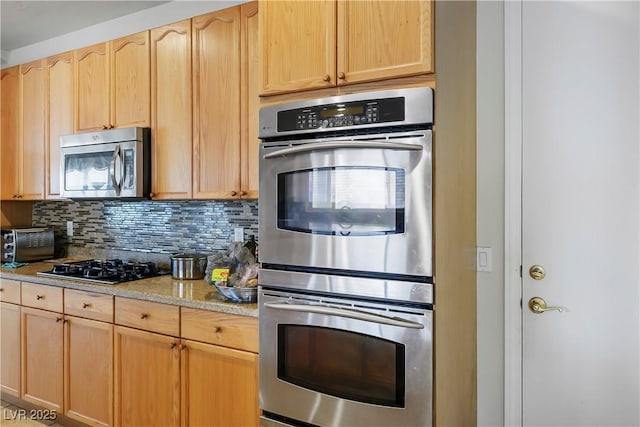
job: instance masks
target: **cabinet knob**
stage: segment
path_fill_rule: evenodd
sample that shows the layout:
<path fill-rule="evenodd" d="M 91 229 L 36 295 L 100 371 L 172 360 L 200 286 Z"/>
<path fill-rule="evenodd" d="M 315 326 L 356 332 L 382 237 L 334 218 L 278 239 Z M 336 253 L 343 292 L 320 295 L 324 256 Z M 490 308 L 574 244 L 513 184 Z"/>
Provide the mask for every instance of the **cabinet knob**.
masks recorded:
<path fill-rule="evenodd" d="M 179 347 L 181 351 L 183 351 L 187 349 L 187 346 L 186 345 L 181 343 Z"/>
<path fill-rule="evenodd" d="M 247 194 L 247 192 L 245 191 L 241 191 L 240 194 L 240 196 L 246 196 Z"/>
<path fill-rule="evenodd" d="M 171 349 L 175 349 L 177 345 L 177 343 L 173 342 L 172 342 L 170 346 Z"/>
<path fill-rule="evenodd" d="M 5 290 L 2 288 L 0 288 L 0 292 L 3 292 Z"/>
<path fill-rule="evenodd" d="M 235 196 L 234 197 L 237 195 L 237 192 L 235 191 L 231 191 L 231 196 Z"/>
<path fill-rule="evenodd" d="M 58 323 L 62 321 L 63 319 L 61 317 L 57 317 L 56 319 L 56 323 L 57 321 Z"/>
<path fill-rule="evenodd" d="M 155 193 L 151 192 L 150 194 L 149 192 L 149 197 L 152 198 L 156 197 L 155 196 Z"/>
<path fill-rule="evenodd" d="M 324 76 L 323 81 L 326 82 L 330 82 L 331 80 L 331 78 L 329 74 L 328 74 Z"/>
<path fill-rule="evenodd" d="M 91 304 L 89 303 L 83 303 L 82 307 L 86 309 L 87 308 L 91 307 Z"/>
<path fill-rule="evenodd" d="M 143 319 L 143 320 L 148 318 L 148 314 L 146 313 L 142 313 L 141 315 L 141 319 Z"/>
<path fill-rule="evenodd" d="M 214 326 L 213 328 L 213 332 L 216 333 L 220 333 L 222 330 L 222 328 L 218 326 Z"/>
<path fill-rule="evenodd" d="M 340 72 L 338 75 L 338 79 L 342 80 L 346 79 L 346 76 L 344 72 Z"/>
<path fill-rule="evenodd" d="M 44 295 L 36 295 L 36 299 L 39 300 L 44 299 Z"/>
<path fill-rule="evenodd" d="M 109 129 L 108 128 L 108 126 L 107 125 L 103 125 L 102 129 L 105 130 Z"/>

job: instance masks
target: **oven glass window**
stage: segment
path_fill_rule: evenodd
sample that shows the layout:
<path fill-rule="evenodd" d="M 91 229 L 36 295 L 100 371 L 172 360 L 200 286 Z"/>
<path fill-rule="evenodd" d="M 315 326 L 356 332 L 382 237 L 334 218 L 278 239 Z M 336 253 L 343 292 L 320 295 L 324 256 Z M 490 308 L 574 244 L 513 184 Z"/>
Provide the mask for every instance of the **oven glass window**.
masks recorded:
<path fill-rule="evenodd" d="M 70 154 L 65 156 L 64 179 L 64 186 L 65 190 L 70 191 L 102 190 L 109 190 L 113 189 L 112 183 L 109 174 L 110 163 L 114 152 L 105 151 L 100 152 L 77 154 Z"/>
<path fill-rule="evenodd" d="M 298 325 L 280 324 L 278 328 L 278 377 L 283 380 L 317 392 L 355 401 L 393 407 L 404 407 L 405 369 L 404 370 L 405 349 L 402 344 L 372 336 L 342 330 L 323 327 Z"/>
<path fill-rule="evenodd" d="M 358 236 L 404 233 L 405 215 L 405 177 L 403 169 L 379 167 L 326 167 L 283 173 L 278 175 L 278 228 L 282 229 L 315 234 Z"/>

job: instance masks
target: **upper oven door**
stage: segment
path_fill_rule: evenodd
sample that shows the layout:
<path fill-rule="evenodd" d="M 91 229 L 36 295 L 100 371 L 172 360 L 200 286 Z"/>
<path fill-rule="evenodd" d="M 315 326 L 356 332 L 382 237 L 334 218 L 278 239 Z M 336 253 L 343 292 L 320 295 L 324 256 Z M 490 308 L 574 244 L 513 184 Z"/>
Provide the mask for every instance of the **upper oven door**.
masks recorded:
<path fill-rule="evenodd" d="M 417 131 L 344 138 L 264 143 L 260 150 L 260 212 L 261 262 L 271 264 L 424 277 L 432 276 L 432 137 L 430 129 Z"/>
<path fill-rule="evenodd" d="M 125 142 L 95 144 L 61 147 L 61 177 L 62 196 L 70 198 L 105 198 L 144 197 L 143 178 L 143 141 L 127 141 Z"/>

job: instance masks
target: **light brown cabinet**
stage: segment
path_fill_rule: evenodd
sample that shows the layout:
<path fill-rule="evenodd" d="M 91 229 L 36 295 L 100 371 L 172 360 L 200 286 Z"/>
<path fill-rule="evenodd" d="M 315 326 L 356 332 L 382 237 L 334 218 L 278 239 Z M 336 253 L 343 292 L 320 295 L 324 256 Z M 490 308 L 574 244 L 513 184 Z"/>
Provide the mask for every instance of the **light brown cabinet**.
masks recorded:
<path fill-rule="evenodd" d="M 259 169 L 259 148 L 258 129 L 259 121 L 258 114 L 260 106 L 259 94 L 260 90 L 260 74 L 261 64 L 259 28 L 258 1 L 241 4 L 241 117 L 240 178 L 240 197 L 250 199 L 258 199 Z"/>
<path fill-rule="evenodd" d="M 267 95 L 313 89 L 429 73 L 433 72 L 433 17 L 431 0 L 410 0 L 400 1 L 378 0 L 365 1 L 351 0 L 328 0 L 308 2 L 267 0 L 261 2 L 260 19 L 263 62 L 262 69 L 262 94 Z"/>
<path fill-rule="evenodd" d="M 113 297 L 89 293 L 30 283 L 22 283 L 21 332 L 22 353 L 21 364 L 13 368 L 22 373 L 22 391 L 20 397 L 26 401 L 50 409 L 92 426 L 109 426 L 113 424 L 113 324 L 94 319 L 103 319 L 111 304 L 111 321 L 113 317 Z M 63 293 L 69 293 L 69 298 L 65 300 L 65 310 L 76 311 L 87 318 L 63 315 Z"/>
<path fill-rule="evenodd" d="M 136 34 L 76 50 L 75 55 L 76 70 L 75 99 L 76 108 L 75 119 L 75 130 L 80 132 L 118 127 L 141 126 L 150 126 L 150 62 L 149 31 Z"/>
<path fill-rule="evenodd" d="M 201 199 L 217 199 L 234 198 L 239 195 L 240 161 L 240 98 L 241 76 L 240 46 L 241 24 L 239 7 L 233 7 L 224 10 L 192 18 L 193 98 L 193 149 L 194 153 L 193 166 L 193 197 Z"/>
<path fill-rule="evenodd" d="M 2 168 L 2 185 L 0 197 L 4 200 L 38 200 L 44 198 L 45 151 L 45 134 L 47 77 L 45 60 L 38 60 L 2 71 L 2 159 L 7 159 Z"/>
<path fill-rule="evenodd" d="M 113 324 L 71 316 L 65 316 L 64 323 L 64 413 L 67 417 L 72 418 L 92 426 L 113 426 Z"/>
<path fill-rule="evenodd" d="M 181 312 L 181 331 L 183 339 L 181 347 L 182 420 L 182 426 L 256 427 L 259 425 L 258 382 L 258 319 L 182 307 Z"/>
<path fill-rule="evenodd" d="M 22 376 L 22 387 L 21 398 L 26 401 L 42 407 L 55 410 L 62 413 L 63 409 L 63 317 L 61 313 L 26 307 L 21 308 L 22 348 L 21 366 Z"/>
<path fill-rule="evenodd" d="M 46 153 L 45 198 L 52 199 L 60 197 L 60 148 L 59 144 L 60 136 L 74 133 L 74 100 L 73 96 L 74 80 L 74 74 L 73 51 L 52 56 L 47 59 L 47 63 L 49 79 L 48 92 L 48 130 L 45 149 Z"/>
<path fill-rule="evenodd" d="M 184 339 L 182 346 L 181 372 L 182 394 L 182 426 L 239 427 L 259 427 L 258 388 L 258 354 Z"/>
<path fill-rule="evenodd" d="M 20 363 L 20 345 L 21 335 L 20 318 L 21 314 L 19 305 L 6 302 L 0 302 L 0 333 L 2 337 L 0 344 L 0 391 L 16 397 L 20 397 L 21 384 Z M 4 280 L 2 285 L 4 288 Z"/>
<path fill-rule="evenodd" d="M 46 120 L 46 95 L 48 87 L 46 60 L 40 60 L 21 65 L 20 69 L 21 87 L 21 103 L 22 107 L 20 148 L 18 158 L 17 171 L 20 183 L 19 187 L 18 198 L 26 200 L 40 200 L 44 198 L 44 191 Z"/>
<path fill-rule="evenodd" d="M 153 199 L 234 199 L 258 197 L 258 151 L 257 124 L 259 74 L 255 72 L 259 67 L 257 1 L 222 10 L 151 30 L 151 104 L 154 142 L 152 192 Z"/>
<path fill-rule="evenodd" d="M 192 143 L 192 107 L 191 36 L 191 20 L 189 19 L 151 30 L 151 91 L 152 153 L 152 198 L 157 199 L 192 199 L 192 162 L 193 158 Z"/>
<path fill-rule="evenodd" d="M 0 169 L 0 199 L 5 200 L 15 199 L 19 191 L 18 172 L 17 168 L 19 156 L 20 110 L 19 93 L 19 65 L 1 70 L 0 78 L 1 89 L 0 142 L 0 147 L 3 165 Z"/>

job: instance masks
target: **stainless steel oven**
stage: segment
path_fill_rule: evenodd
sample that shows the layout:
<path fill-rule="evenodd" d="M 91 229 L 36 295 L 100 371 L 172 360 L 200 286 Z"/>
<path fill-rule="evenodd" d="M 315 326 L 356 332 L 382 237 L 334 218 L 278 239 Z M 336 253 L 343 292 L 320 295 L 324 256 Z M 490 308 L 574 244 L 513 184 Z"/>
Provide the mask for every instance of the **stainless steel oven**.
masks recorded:
<path fill-rule="evenodd" d="M 431 426 L 432 366 L 432 305 L 412 305 L 332 296 L 263 286 L 260 291 L 260 400 L 263 411 L 262 426 L 297 425 L 366 427 L 379 426 Z M 370 280 L 375 288 L 381 279 L 362 279 L 346 278 L 341 280 Z"/>
<path fill-rule="evenodd" d="M 268 264 L 425 277 L 432 277 L 432 149 L 433 93 L 430 88 L 416 88 L 336 97 L 264 108 L 260 112 L 260 126 L 262 142 L 260 150 L 260 225 L 261 263 Z"/>
<path fill-rule="evenodd" d="M 260 258 L 262 265 L 259 277 L 260 357 L 260 400 L 263 426 L 430 426 L 432 422 L 432 321 L 434 301 L 432 231 L 432 149 L 433 91 L 428 87 L 354 94 L 267 107 L 260 111 Z"/>

